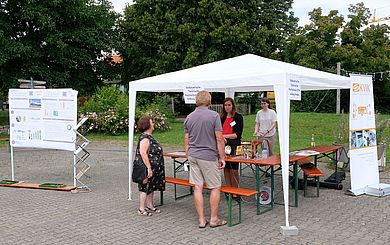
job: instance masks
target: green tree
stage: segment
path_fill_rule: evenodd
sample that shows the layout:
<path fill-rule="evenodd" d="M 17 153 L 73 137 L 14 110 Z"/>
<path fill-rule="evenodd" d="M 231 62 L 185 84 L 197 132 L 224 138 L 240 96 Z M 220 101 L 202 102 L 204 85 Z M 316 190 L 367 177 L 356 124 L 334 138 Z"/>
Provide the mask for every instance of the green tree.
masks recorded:
<path fill-rule="evenodd" d="M 322 8 L 317 8 L 310 12 L 309 13 L 311 23 L 299 28 L 296 35 L 291 36 L 284 51 L 284 59 L 288 62 L 308 67 L 326 71 L 334 70 L 336 64 L 330 64 L 331 55 L 337 43 L 338 36 L 337 34 L 342 26 L 344 19 L 338 12 L 337 10 L 333 10 L 327 15 L 322 15 Z"/>
<path fill-rule="evenodd" d="M 111 3 L 106 0 L 56 0 L 48 1 L 26 0 L 2 0 L 0 6 L 0 42 L 2 46 L 0 53 L 0 75 L 3 81 L 3 89 L 10 87 L 18 87 L 17 79 L 27 79 L 31 77 L 37 80 L 47 80 L 47 87 L 71 87 L 78 90 L 82 93 L 88 93 L 94 90 L 105 77 L 112 75 L 106 68 L 110 66 L 103 60 L 103 52 L 110 52 L 115 46 L 115 23 L 117 19 L 117 15 L 112 9 Z"/>
<path fill-rule="evenodd" d="M 274 52 L 282 49 L 286 39 L 294 30 L 297 20 L 290 12 L 292 1 L 272 0 L 263 1 L 257 0 L 238 1 L 234 0 L 216 0 L 212 1 L 206 0 L 196 1 L 174 0 L 140 0 L 126 8 L 121 26 L 124 42 L 121 52 L 124 57 L 124 63 L 126 75 L 126 80 L 132 80 L 194 66 L 247 53 L 253 53 L 268 57 Z"/>
<path fill-rule="evenodd" d="M 381 72 L 390 70 L 390 38 L 389 26 L 385 25 L 367 25 L 370 17 L 369 9 L 365 8 L 364 4 L 360 3 L 361 4 L 351 5 L 349 9 L 348 21 L 344 23 L 343 17 L 339 15 L 337 11 L 333 10 L 327 15 L 323 15 L 320 8 L 314 9 L 310 14 L 311 23 L 298 30 L 296 35 L 290 37 L 283 53 L 283 58 L 289 62 L 321 70 L 335 73 L 337 62 L 340 62 L 343 70 L 365 73 Z M 314 92 L 305 92 L 302 98 L 302 102 L 293 104 L 295 109 L 299 111 L 312 111 L 317 107 L 317 111 L 326 111 L 330 112 L 334 111 L 336 101 L 334 91 L 327 92 L 318 91 Z M 390 87 L 388 74 L 378 74 L 374 78 L 374 92 L 376 107 L 379 111 L 386 112 L 390 111 L 388 105 L 390 101 Z M 349 96 L 348 91 L 342 91 L 342 100 L 341 106 L 345 111 L 349 111 Z M 322 99 L 320 106 L 317 106 Z"/>

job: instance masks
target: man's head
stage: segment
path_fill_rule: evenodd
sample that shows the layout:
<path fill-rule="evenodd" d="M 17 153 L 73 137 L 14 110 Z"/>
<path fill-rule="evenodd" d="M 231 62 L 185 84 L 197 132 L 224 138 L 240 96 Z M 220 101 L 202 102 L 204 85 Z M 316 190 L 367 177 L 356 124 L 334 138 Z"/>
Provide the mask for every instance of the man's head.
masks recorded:
<path fill-rule="evenodd" d="M 205 90 L 201 90 L 203 91 L 199 91 L 196 96 L 196 106 L 207 106 L 211 105 L 211 97 L 210 93 Z"/>

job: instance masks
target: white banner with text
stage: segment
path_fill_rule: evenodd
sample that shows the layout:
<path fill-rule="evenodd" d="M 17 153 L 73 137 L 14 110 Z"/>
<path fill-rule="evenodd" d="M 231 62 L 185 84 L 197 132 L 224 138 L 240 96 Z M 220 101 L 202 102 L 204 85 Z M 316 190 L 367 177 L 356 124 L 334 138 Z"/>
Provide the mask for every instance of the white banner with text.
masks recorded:
<path fill-rule="evenodd" d="M 379 175 L 377 155 L 376 129 L 372 78 L 371 76 L 351 75 L 350 106 L 350 116 L 349 114 L 350 132 L 349 134 L 350 160 L 351 190 L 356 195 L 364 194 L 365 188 L 369 185 L 374 185 L 379 184 Z"/>

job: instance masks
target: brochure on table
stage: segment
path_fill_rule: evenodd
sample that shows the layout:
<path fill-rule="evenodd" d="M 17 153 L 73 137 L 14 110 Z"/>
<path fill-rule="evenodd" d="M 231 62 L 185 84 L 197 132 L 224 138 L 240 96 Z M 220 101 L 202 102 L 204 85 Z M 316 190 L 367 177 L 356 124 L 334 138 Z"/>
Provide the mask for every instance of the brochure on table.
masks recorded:
<path fill-rule="evenodd" d="M 75 151 L 75 142 L 76 136 L 75 129 L 77 122 L 77 91 L 70 89 L 10 89 L 9 94 L 10 137 L 10 144 L 14 147 L 30 147 L 39 148 L 58 149 L 71 151 Z"/>

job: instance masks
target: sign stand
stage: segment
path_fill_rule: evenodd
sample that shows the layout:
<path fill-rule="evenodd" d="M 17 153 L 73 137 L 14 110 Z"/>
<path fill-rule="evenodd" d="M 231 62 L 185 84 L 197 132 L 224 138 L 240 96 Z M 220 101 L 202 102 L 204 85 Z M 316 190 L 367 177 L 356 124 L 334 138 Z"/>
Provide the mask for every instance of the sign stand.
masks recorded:
<path fill-rule="evenodd" d="M 350 145 L 350 163 L 351 189 L 348 194 L 356 195 L 354 196 L 365 194 L 376 196 L 378 197 L 390 195 L 390 185 L 381 183 L 379 179 L 378 159 L 377 148 L 377 135 L 375 121 L 374 99 L 373 92 L 372 76 L 355 75 L 351 75 L 350 117 Z"/>
<path fill-rule="evenodd" d="M 82 134 L 87 134 L 88 130 L 80 126 L 82 126 L 89 118 L 85 117 L 80 120 L 75 129 L 76 135 L 75 145 L 76 143 L 76 149 L 74 152 L 74 160 L 73 164 L 74 172 L 74 186 L 78 189 L 82 189 L 90 191 L 90 189 L 84 182 L 83 177 L 90 177 L 85 173 L 90 169 L 90 165 L 86 161 L 90 154 L 86 149 L 87 145 L 91 142 Z M 82 132 L 78 132 L 80 128 Z"/>

